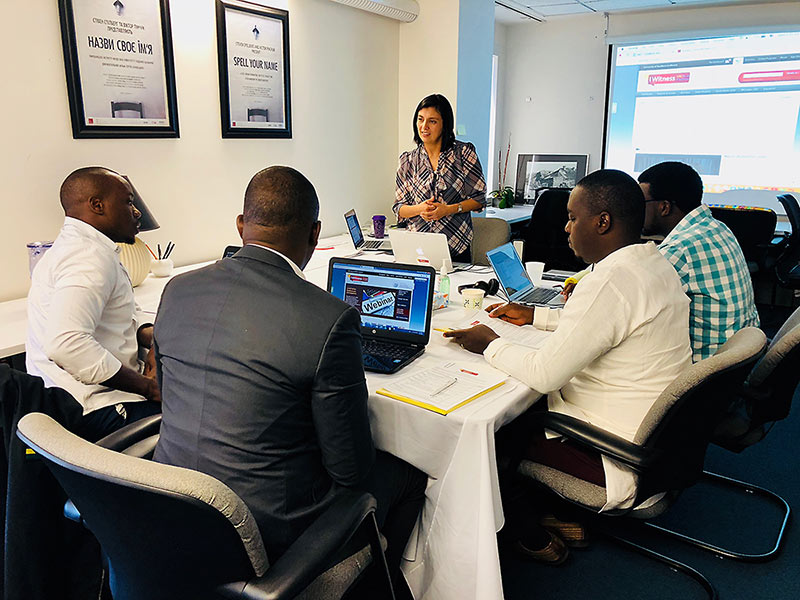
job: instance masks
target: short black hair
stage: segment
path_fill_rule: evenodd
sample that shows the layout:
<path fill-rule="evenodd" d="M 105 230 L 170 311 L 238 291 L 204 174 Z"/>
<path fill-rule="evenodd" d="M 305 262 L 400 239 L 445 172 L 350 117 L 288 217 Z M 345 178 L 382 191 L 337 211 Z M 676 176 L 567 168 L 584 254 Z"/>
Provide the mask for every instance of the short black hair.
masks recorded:
<path fill-rule="evenodd" d="M 245 193 L 243 214 L 244 222 L 266 227 L 303 230 L 311 226 L 319 219 L 319 202 L 315 189 L 309 180 L 294 168 L 283 166 L 271 166 L 255 174 L 248 185 Z"/>
<path fill-rule="evenodd" d="M 612 222 L 619 224 L 630 233 L 640 234 L 643 226 L 645 210 L 644 195 L 640 187 L 634 179 L 625 172 L 613 169 L 602 169 L 593 172 L 581 179 L 576 186 L 589 193 L 588 201 L 590 210 L 594 215 L 606 211 L 612 218 Z"/>
<path fill-rule="evenodd" d="M 701 205 L 703 190 L 703 185 L 701 177 L 692 167 L 687 164 L 675 161 L 668 161 L 651 166 L 640 174 L 638 178 L 638 182 L 649 184 L 649 191 L 653 200 L 661 200 L 668 201 L 675 205 L 684 213 L 688 213 Z"/>
<path fill-rule="evenodd" d="M 62 182 L 59 195 L 62 207 L 69 217 L 81 202 L 93 196 L 104 196 L 111 190 L 114 183 L 114 176 L 121 177 L 117 172 L 104 167 L 93 166 L 79 168 L 74 171 Z"/>
<path fill-rule="evenodd" d="M 446 97 L 440 94 L 431 94 L 421 100 L 414 112 L 412 123 L 414 141 L 417 145 L 422 144 L 417 127 L 417 120 L 419 112 L 424 108 L 433 108 L 437 110 L 442 118 L 442 140 L 441 151 L 445 151 L 452 147 L 455 140 L 454 125 L 454 114 L 451 106 Z"/>

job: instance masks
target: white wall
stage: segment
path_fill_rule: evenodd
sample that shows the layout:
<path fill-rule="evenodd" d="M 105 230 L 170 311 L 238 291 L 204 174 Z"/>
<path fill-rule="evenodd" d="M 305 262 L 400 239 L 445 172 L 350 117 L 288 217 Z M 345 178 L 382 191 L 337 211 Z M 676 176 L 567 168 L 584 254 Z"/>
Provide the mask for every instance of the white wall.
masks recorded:
<path fill-rule="evenodd" d="M 505 93 L 504 110 L 504 126 L 497 136 L 505 153 L 509 131 L 512 136 L 512 150 L 505 184 L 513 186 L 516 169 L 516 157 L 520 153 L 571 154 L 590 154 L 589 170 L 594 170 L 600 166 L 607 53 L 604 41 L 604 18 L 600 14 L 507 26 L 505 75 L 501 83 Z"/>
<path fill-rule="evenodd" d="M 55 238 L 64 219 L 58 201 L 58 188 L 64 177 L 76 167 L 99 164 L 128 174 L 160 223 L 162 229 L 141 235 L 148 242 L 176 242 L 174 258 L 179 265 L 217 258 L 226 244 L 238 242 L 233 220 L 240 211 L 244 187 L 255 172 L 274 163 L 296 167 L 313 182 L 320 197 L 323 235 L 344 232 L 343 211 L 354 206 L 365 219 L 373 213 L 389 214 L 393 198 L 398 142 L 398 22 L 325 0 L 289 0 L 293 133 L 292 140 L 221 140 L 214 7 L 213 0 L 170 0 L 181 138 L 150 140 L 72 140 L 56 1 L 36 1 L 5 3 L 0 26 L 0 78 L 5 86 L 0 98 L 0 113 L 6 115 L 0 151 L 1 210 L 0 215 L 0 252 L 3 256 L 0 281 L 0 301 L 25 296 L 29 285 L 25 244 L 30 241 Z"/>
<path fill-rule="evenodd" d="M 502 150 L 502 155 L 505 159 L 508 142 L 508 129 L 506 125 L 506 94 L 507 68 L 508 58 L 507 47 L 508 27 L 500 23 L 495 23 L 494 54 L 498 56 L 497 75 L 496 117 L 494 148 L 493 156 L 488 157 L 494 164 L 494 176 L 493 181 L 487 181 L 488 190 L 496 190 L 499 186 L 499 181 L 502 176 L 502 165 L 498 167 L 499 151 Z M 509 158 L 509 172 L 506 176 L 506 185 L 514 185 L 515 161 Z M 513 147 L 511 156 L 515 156 Z"/>
<path fill-rule="evenodd" d="M 499 84 L 504 91 L 502 128 L 498 125 L 498 142 L 504 149 L 509 130 L 512 134 L 512 160 L 520 153 L 544 153 L 589 154 L 589 171 L 600 169 L 601 161 L 608 51 L 605 33 L 606 22 L 602 13 L 553 19 L 543 23 L 531 22 L 507 26 L 505 53 L 506 68 Z M 800 23 L 800 2 L 789 2 L 752 6 L 727 6 L 711 8 L 678 9 L 610 15 L 608 35 L 613 37 L 649 39 L 677 32 L 708 32 L 758 27 L 779 28 Z M 496 43 L 495 51 L 504 49 Z"/>
<path fill-rule="evenodd" d="M 459 18 L 459 0 L 421 0 L 420 5 L 420 14 L 414 22 L 401 26 L 399 34 L 398 115 L 398 138 L 397 155 L 414 147 L 412 126 L 415 108 L 421 99 L 433 93 L 444 94 L 457 114 L 457 83 Z M 395 169 L 397 164 L 395 156 Z"/>

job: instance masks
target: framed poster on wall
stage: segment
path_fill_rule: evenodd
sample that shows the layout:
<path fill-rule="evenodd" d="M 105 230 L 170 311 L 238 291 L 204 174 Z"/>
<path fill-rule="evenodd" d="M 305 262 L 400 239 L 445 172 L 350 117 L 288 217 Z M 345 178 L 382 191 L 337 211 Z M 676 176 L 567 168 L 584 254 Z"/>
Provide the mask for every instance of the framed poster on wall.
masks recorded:
<path fill-rule="evenodd" d="M 174 68 L 168 0 L 58 0 L 73 138 L 126 138 L 179 137 Z"/>
<path fill-rule="evenodd" d="M 515 190 L 515 202 L 531 204 L 535 202 L 537 195 L 536 190 L 547 188 L 574 188 L 576 183 L 586 175 L 588 155 L 536 154 L 518 154 Z"/>
<path fill-rule="evenodd" d="M 292 138 L 291 121 L 288 11 L 228 0 L 216 0 L 218 55 L 222 138 L 251 138 L 255 137 Z"/>

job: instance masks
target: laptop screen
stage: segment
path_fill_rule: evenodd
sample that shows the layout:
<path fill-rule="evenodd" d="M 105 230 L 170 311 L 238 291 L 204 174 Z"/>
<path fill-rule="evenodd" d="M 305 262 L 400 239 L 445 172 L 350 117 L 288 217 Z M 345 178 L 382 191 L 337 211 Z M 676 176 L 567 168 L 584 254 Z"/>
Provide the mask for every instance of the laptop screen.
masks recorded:
<path fill-rule="evenodd" d="M 328 285 L 330 293 L 356 308 L 361 315 L 362 333 L 384 338 L 409 341 L 417 343 L 427 343 L 430 331 L 431 306 L 435 276 L 434 270 L 429 267 L 350 259 L 333 258 L 330 263 Z"/>
<path fill-rule="evenodd" d="M 498 278 L 510 301 L 512 301 L 533 287 L 532 283 L 519 257 L 514 248 L 512 243 L 507 243 L 487 252 L 486 254 Z"/>
<path fill-rule="evenodd" d="M 358 248 L 364 242 L 364 238 L 354 210 L 351 210 L 344 214 L 349 233 L 356 248 Z"/>

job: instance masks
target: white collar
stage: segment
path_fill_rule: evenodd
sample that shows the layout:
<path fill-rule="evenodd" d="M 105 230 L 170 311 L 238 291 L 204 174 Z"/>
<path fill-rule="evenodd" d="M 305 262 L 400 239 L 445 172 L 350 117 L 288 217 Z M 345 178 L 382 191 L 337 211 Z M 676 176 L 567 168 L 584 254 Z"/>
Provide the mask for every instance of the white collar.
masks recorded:
<path fill-rule="evenodd" d="M 276 250 L 267 246 L 260 244 L 251 242 L 245 245 L 254 246 L 268 250 L 274 253 L 284 259 L 289 265 L 298 277 L 304 280 L 307 280 L 303 272 L 293 261 L 283 254 Z"/>
<path fill-rule="evenodd" d="M 89 238 L 99 243 L 108 249 L 119 254 L 120 250 L 119 246 L 108 237 L 93 226 L 79 219 L 66 216 L 63 228 L 76 230 L 81 237 Z"/>

